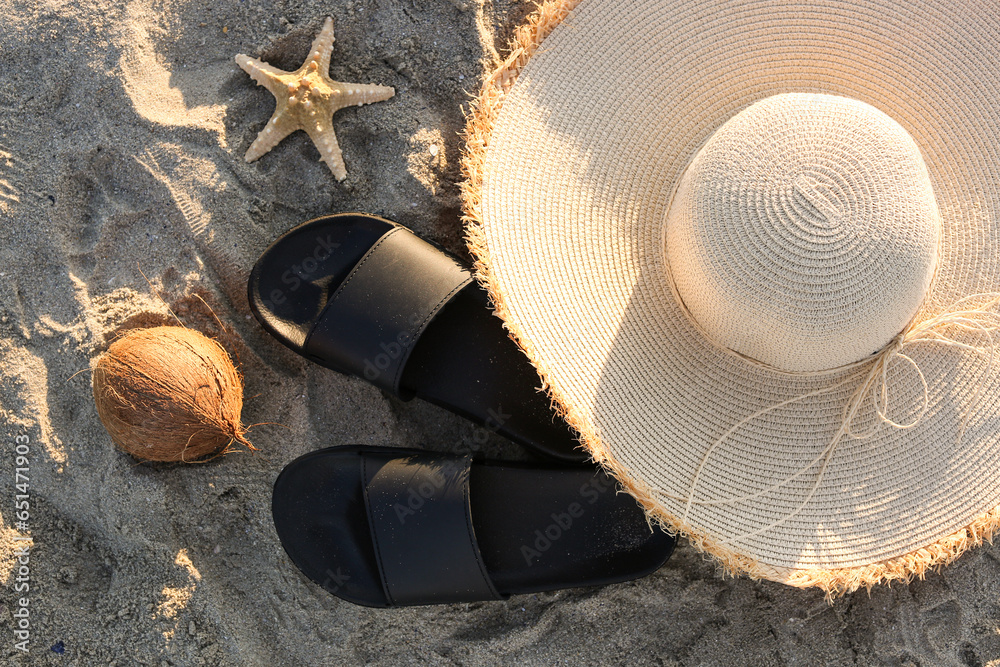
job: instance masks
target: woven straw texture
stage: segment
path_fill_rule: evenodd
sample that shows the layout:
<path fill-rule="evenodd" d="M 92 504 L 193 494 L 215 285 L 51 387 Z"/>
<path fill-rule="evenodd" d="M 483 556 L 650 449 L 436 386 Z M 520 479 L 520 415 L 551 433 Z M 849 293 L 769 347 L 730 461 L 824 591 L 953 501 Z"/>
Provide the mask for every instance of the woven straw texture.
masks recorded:
<path fill-rule="evenodd" d="M 511 57 L 489 74 L 468 129 L 465 196 L 470 245 L 500 315 L 538 369 L 548 391 L 596 459 L 609 468 L 656 520 L 688 536 L 697 547 L 717 557 L 728 570 L 838 593 L 882 581 L 911 578 L 988 538 L 996 527 L 1000 500 L 1000 377 L 987 352 L 927 343 L 906 349 L 913 363 L 891 363 L 885 371 L 886 411 L 909 429 L 892 428 L 877 418 L 874 402 L 863 402 L 850 424 L 852 432 L 868 436 L 836 438 L 852 394 L 865 379 L 865 367 L 815 375 L 790 376 L 719 349 L 681 308 L 668 280 L 663 223 L 683 172 L 716 131 L 749 105 L 782 93 L 819 93 L 857 100 L 878 109 L 900 126 L 920 150 L 941 221 L 934 279 L 912 322 L 927 322 L 966 296 L 1000 291 L 1000 106 L 1000 17 L 997 6 L 926 2 L 700 2 L 585 0 L 548 4 L 519 31 Z M 953 337 L 976 346 L 983 337 L 966 331 Z"/>
<path fill-rule="evenodd" d="M 698 152 L 680 180 L 664 224 L 667 264 L 679 299 L 706 336 L 721 347 L 779 369 L 802 372 L 824 371 L 862 360 L 886 346 L 910 321 L 923 301 L 935 268 L 940 222 L 929 178 L 917 146 L 901 127 L 880 111 L 856 101 L 827 95 L 782 94 L 759 101 L 727 121 Z"/>

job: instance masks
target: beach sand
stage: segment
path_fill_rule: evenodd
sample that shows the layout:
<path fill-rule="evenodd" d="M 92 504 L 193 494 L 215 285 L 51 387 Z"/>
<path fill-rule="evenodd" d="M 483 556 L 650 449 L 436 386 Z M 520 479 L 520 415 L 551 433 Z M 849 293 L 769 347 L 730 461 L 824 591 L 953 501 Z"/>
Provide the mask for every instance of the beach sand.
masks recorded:
<path fill-rule="evenodd" d="M 397 444 L 449 451 L 472 448 L 492 457 L 524 457 L 521 450 L 451 414 L 422 402 L 399 402 L 364 382 L 310 365 L 266 335 L 249 313 L 244 287 L 252 263 L 274 238 L 302 221 L 331 212 L 357 210 L 384 215 L 464 256 L 457 182 L 464 112 L 483 68 L 533 6 L 510 0 L 297 0 L 293 2 L 156 0 L 1 0 L 0 43 L 0 576 L 0 663 L 15 665 L 352 665 L 356 664 L 917 665 L 986 665 L 1000 658 L 1000 548 L 978 548 L 926 581 L 852 594 L 829 606 L 819 592 L 724 576 L 685 543 L 655 575 L 623 585 L 514 597 L 508 601 L 393 610 L 371 610 L 342 602 L 305 578 L 286 558 L 273 529 L 269 509 L 271 484 L 283 465 L 305 452 L 337 443 Z M 121 328 L 171 322 L 168 303 L 186 325 L 217 336 L 238 360 L 246 382 L 245 423 L 280 422 L 256 427 L 249 433 L 259 452 L 237 453 L 200 465 L 141 464 L 114 448 L 93 407 L 89 368 Z M 336 40 L 331 74 L 336 80 L 394 86 L 397 94 L 387 102 L 339 111 L 334 122 L 349 174 L 336 183 L 307 136 L 298 132 L 252 165 L 242 156 L 270 116 L 275 102 L 232 61 L 241 52 L 287 70 L 299 67 L 327 15 L 334 18 Z M 28 480 L 30 543 L 16 524 L 17 466 Z M 21 598 L 28 598 L 29 653 L 16 648 Z M 17 445 L 27 443 L 26 465 L 16 464 Z M 17 562 L 28 544 L 28 564 Z"/>

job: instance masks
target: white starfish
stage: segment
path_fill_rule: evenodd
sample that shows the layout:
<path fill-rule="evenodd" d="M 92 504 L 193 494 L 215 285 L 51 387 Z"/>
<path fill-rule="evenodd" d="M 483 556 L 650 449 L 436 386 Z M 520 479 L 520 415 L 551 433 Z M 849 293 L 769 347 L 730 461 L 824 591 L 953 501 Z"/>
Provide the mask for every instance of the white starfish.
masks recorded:
<path fill-rule="evenodd" d="M 291 133 L 301 129 L 307 133 L 319 150 L 322 159 L 328 166 L 337 180 L 346 178 L 346 169 L 332 124 L 332 114 L 345 107 L 383 101 L 394 95 L 394 88 L 386 86 L 336 82 L 329 77 L 329 69 L 334 39 L 332 18 L 328 17 L 321 32 L 314 41 L 309 56 L 300 68 L 293 72 L 285 72 L 254 58 L 239 53 L 235 58 L 236 63 L 259 84 L 268 89 L 276 98 L 276 107 L 272 117 L 245 154 L 245 160 L 250 163 L 265 154 Z"/>

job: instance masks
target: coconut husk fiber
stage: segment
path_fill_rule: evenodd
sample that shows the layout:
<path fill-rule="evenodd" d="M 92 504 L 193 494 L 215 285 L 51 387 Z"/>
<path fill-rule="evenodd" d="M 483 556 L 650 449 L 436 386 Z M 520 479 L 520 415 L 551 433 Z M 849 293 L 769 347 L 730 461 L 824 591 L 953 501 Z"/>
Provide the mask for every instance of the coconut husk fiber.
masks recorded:
<path fill-rule="evenodd" d="M 196 331 L 177 326 L 161 326 L 130 331 L 113 343 L 93 370 L 93 393 L 99 416 L 116 446 L 140 459 L 175 462 L 191 462 L 213 454 L 227 453 L 236 442 L 255 449 L 245 437 L 246 429 L 241 422 L 243 384 L 241 376 L 220 344 Z"/>

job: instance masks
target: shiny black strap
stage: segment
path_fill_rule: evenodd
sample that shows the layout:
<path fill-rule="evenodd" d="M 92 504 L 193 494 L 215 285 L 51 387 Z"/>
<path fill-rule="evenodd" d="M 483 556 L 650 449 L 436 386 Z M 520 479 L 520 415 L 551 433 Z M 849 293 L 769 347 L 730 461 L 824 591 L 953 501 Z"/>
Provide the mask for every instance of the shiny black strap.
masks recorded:
<path fill-rule="evenodd" d="M 415 235 L 404 227 L 394 227 L 374 244 L 329 299 L 303 346 L 305 352 L 325 360 L 340 370 L 362 377 L 381 388 L 405 399 L 413 398 L 399 384 L 407 359 L 426 326 L 457 292 L 472 281 L 471 273 L 450 256 Z"/>
<path fill-rule="evenodd" d="M 384 461 L 373 457 L 362 457 L 362 474 L 366 484 L 365 501 L 380 575 L 389 605 L 434 604 L 502 599 L 489 577 L 476 540 L 469 499 L 470 456 L 421 455 Z"/>

